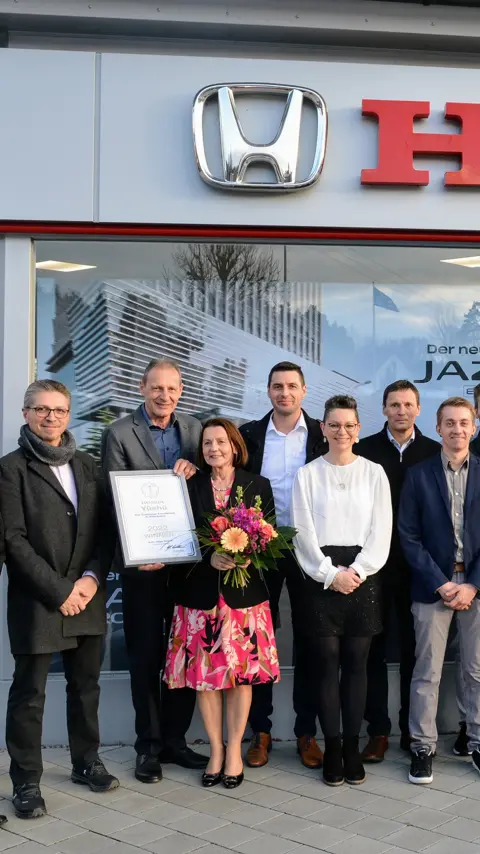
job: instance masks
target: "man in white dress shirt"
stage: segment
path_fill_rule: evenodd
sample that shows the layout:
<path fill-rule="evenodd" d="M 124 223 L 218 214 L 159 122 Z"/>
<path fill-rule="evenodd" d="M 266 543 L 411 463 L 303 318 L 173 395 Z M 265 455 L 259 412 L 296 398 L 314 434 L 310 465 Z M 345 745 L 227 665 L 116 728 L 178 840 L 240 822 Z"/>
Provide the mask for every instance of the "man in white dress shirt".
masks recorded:
<path fill-rule="evenodd" d="M 274 496 L 277 522 L 281 525 L 291 524 L 290 507 L 293 480 L 299 468 L 324 453 L 326 449 L 318 421 L 309 417 L 301 406 L 307 392 L 302 368 L 293 363 L 283 362 L 272 367 L 268 380 L 267 393 L 273 407 L 262 420 L 246 423 L 240 429 L 249 453 L 248 470 L 263 475 L 270 480 Z M 295 656 L 293 702 L 296 715 L 295 730 L 298 752 L 304 765 L 309 768 L 321 767 L 323 756 L 315 740 L 316 728 L 316 712 L 312 701 L 305 654 L 297 641 L 295 629 L 296 613 L 296 591 L 302 582 L 301 571 L 292 555 L 280 561 L 276 570 L 269 573 L 267 579 L 273 623 L 277 621 L 280 595 L 285 577 L 291 601 Z M 249 721 L 254 734 L 247 755 L 247 764 L 254 768 L 266 764 L 271 746 L 272 684 L 254 686 Z"/>

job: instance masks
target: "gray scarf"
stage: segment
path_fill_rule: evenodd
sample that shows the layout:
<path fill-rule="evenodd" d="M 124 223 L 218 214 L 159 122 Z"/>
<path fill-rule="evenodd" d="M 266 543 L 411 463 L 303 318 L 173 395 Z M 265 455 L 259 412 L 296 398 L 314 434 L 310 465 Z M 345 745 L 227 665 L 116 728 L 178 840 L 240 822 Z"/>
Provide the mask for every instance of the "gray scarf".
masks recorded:
<path fill-rule="evenodd" d="M 19 446 L 30 456 L 50 466 L 60 466 L 69 463 L 73 457 L 76 451 L 76 443 L 73 435 L 67 429 L 63 434 L 60 446 L 53 446 L 45 442 L 32 431 L 26 423 L 20 428 L 20 436 L 18 440 Z"/>

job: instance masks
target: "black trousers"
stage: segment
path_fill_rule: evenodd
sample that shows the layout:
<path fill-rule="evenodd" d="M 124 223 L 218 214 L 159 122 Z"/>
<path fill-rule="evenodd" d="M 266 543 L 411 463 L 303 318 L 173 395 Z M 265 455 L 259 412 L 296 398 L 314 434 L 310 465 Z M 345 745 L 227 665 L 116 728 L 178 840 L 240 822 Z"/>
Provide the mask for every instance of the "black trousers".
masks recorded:
<path fill-rule="evenodd" d="M 278 562 L 278 569 L 267 572 L 266 579 L 270 597 L 270 606 L 274 628 L 277 621 L 279 609 L 279 602 L 284 580 L 289 594 L 292 616 L 294 667 L 293 705 L 296 716 L 294 730 L 296 737 L 316 734 L 316 702 L 311 690 L 309 675 L 309 653 L 302 635 L 297 630 L 301 616 L 302 587 L 304 579 L 300 569 L 293 556 L 289 555 Z M 272 683 L 253 686 L 249 723 L 253 731 L 270 733 L 272 727 L 271 716 L 273 712 L 273 687 Z"/>
<path fill-rule="evenodd" d="M 165 574 L 161 571 L 139 573 L 134 576 L 122 575 L 122 596 L 125 639 L 131 680 L 131 694 L 135 713 L 136 749 L 138 754 L 158 755 L 164 747 L 181 747 L 185 745 L 185 737 L 193 716 L 197 692 L 189 688 L 169 690 L 161 678 L 173 611 L 173 603 L 170 598 Z"/>
<path fill-rule="evenodd" d="M 6 728 L 6 742 L 11 761 L 10 774 L 13 784 L 39 783 L 43 769 L 41 752 L 42 730 L 46 685 L 52 654 L 47 654 L 15 655 L 15 669 L 7 705 Z M 78 638 L 78 647 L 62 652 L 65 675 L 67 683 L 67 724 L 70 750 L 73 766 L 84 766 L 97 758 L 99 745 L 98 707 L 99 701 L 99 679 L 103 636 L 84 636 Z"/>
<path fill-rule="evenodd" d="M 397 567 L 393 563 L 387 564 L 381 572 L 382 590 L 382 618 L 384 629 L 382 633 L 373 637 L 368 660 L 367 671 L 368 684 L 366 704 L 364 717 L 368 723 L 367 731 L 370 736 L 389 735 L 391 731 L 391 722 L 388 712 L 388 685 L 387 648 L 393 634 L 395 623 L 398 637 L 398 655 L 400 668 L 400 701 L 399 724 L 401 733 L 408 735 L 409 729 L 408 719 L 409 715 L 410 687 L 415 661 L 415 636 L 411 611 L 410 586 L 407 569 Z"/>

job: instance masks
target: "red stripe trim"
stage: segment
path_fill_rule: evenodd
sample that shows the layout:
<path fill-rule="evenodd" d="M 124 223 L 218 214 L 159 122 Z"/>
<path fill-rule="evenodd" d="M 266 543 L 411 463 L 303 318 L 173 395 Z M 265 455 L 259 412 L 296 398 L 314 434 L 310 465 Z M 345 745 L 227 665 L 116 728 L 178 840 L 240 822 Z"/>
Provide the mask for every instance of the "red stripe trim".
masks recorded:
<path fill-rule="evenodd" d="M 255 240 L 291 241 L 355 241 L 449 243 L 480 242 L 480 231 L 450 231 L 385 229 L 380 231 L 375 229 L 315 228 L 256 227 L 218 226 L 150 225 L 126 224 L 128 225 L 81 223 L 74 224 L 25 222 L 0 222 L 0 233 L 9 234 L 24 234 L 34 236 L 63 236 L 148 237 L 208 239 Z"/>

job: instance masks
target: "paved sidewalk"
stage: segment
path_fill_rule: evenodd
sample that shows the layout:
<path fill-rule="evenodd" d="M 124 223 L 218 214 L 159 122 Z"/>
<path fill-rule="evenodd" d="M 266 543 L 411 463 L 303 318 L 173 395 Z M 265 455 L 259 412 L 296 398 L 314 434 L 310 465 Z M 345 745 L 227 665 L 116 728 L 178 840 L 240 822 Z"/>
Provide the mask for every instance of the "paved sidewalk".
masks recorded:
<path fill-rule="evenodd" d="M 305 770 L 297 758 L 293 742 L 275 744 L 268 766 L 258 770 L 246 769 L 246 781 L 237 789 L 229 792 L 221 786 L 209 791 L 200 786 L 198 773 L 166 765 L 163 782 L 149 787 L 136 781 L 132 773 L 134 755 L 132 747 L 103 748 L 102 756 L 109 770 L 120 778 L 121 788 L 102 796 L 69 781 L 69 756 L 64 748 L 44 750 L 45 770 L 42 788 L 49 812 L 45 818 L 29 821 L 14 818 L 9 798 L 11 793 L 6 752 L 0 752 L 0 811 L 10 816 L 6 829 L 0 830 L 0 850 L 23 854 L 138 854 L 140 849 L 157 854 L 225 854 L 232 850 L 241 854 L 317 854 L 320 850 L 338 854 L 395 854 L 428 850 L 428 854 L 480 854 L 480 779 L 468 760 L 458 759 L 451 755 L 452 738 L 442 740 L 434 766 L 434 783 L 430 786 L 413 786 L 407 782 L 408 761 L 394 741 L 383 764 L 370 767 L 365 785 L 328 788 L 320 781 L 318 772 Z"/>

